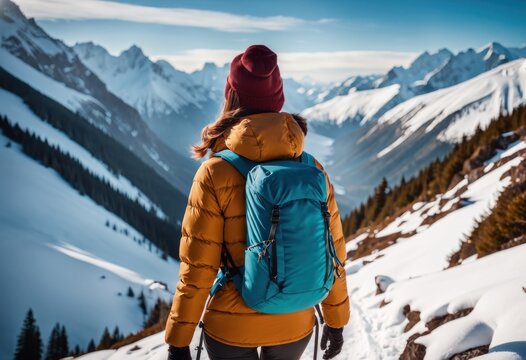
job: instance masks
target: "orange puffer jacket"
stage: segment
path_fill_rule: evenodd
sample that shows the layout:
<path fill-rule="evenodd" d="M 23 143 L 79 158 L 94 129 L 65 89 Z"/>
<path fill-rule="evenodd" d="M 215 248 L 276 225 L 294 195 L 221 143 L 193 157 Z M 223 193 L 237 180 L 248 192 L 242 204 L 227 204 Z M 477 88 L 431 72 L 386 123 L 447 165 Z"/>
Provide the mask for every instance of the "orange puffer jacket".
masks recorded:
<path fill-rule="evenodd" d="M 180 272 L 171 310 L 166 326 L 165 341 L 169 344 L 180 347 L 189 345 L 206 303 L 209 292 L 220 266 L 222 245 L 225 245 L 237 266 L 243 265 L 246 246 L 245 199 L 245 180 L 232 165 L 220 158 L 211 157 L 202 164 L 195 175 L 182 225 L 182 236 L 180 244 Z M 277 345 L 295 341 L 309 334 L 315 323 L 314 308 L 287 314 L 264 314 L 247 307 L 232 282 L 228 282 L 209 302 L 203 318 L 205 332 L 211 337 L 226 344 L 243 347 Z M 251 160 L 258 162 L 300 156 L 304 146 L 304 135 L 294 118 L 289 113 L 262 113 L 248 116 L 227 131 L 214 148 L 214 152 L 227 148 Z M 340 328 L 347 324 L 350 315 L 349 302 L 344 269 L 339 269 L 343 275 L 336 279 L 331 290 L 322 303 L 322 311 L 326 322 L 330 327 Z M 343 261 L 346 257 L 345 244 L 340 217 L 334 196 L 334 191 L 327 176 L 328 194 L 328 205 L 331 216 L 330 225 L 339 259 Z M 317 161 L 316 166 L 324 170 Z"/>

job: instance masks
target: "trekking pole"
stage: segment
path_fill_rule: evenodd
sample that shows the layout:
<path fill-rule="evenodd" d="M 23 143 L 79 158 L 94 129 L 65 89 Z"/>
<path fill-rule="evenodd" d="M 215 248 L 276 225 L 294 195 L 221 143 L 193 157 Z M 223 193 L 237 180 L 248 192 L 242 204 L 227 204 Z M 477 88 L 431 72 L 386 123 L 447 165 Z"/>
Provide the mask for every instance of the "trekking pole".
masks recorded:
<path fill-rule="evenodd" d="M 201 332 L 199 341 L 199 345 L 196 347 L 197 351 L 196 360 L 200 360 L 201 354 L 201 352 L 203 348 L 202 344 L 203 344 L 204 333 L 203 330 L 203 323 L 204 322 L 200 321 L 198 326 L 201 328 Z"/>
<path fill-rule="evenodd" d="M 318 343 L 319 333 L 319 324 L 323 325 L 324 324 L 324 320 L 319 304 L 315 304 L 315 309 L 318 315 L 318 316 L 317 318 L 315 315 L 315 343 L 314 356 L 314 360 L 317 360 Z M 318 323 L 318 317 L 320 319 Z"/>

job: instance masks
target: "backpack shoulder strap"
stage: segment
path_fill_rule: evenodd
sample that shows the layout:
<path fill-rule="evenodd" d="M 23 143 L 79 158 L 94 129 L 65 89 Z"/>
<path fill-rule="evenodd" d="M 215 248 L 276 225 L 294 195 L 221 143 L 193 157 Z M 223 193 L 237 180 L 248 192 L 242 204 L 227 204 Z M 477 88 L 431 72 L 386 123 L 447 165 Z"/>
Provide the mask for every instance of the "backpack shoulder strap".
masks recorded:
<path fill-rule="evenodd" d="M 315 166 L 315 162 L 314 157 L 310 154 L 304 151 L 303 151 L 299 158 L 300 163 L 304 163 L 311 166 Z"/>
<path fill-rule="evenodd" d="M 234 166 L 239 173 L 245 178 L 246 178 L 249 172 L 257 163 L 239 155 L 228 149 L 224 149 L 214 154 L 215 157 L 219 157 L 227 161 Z"/>

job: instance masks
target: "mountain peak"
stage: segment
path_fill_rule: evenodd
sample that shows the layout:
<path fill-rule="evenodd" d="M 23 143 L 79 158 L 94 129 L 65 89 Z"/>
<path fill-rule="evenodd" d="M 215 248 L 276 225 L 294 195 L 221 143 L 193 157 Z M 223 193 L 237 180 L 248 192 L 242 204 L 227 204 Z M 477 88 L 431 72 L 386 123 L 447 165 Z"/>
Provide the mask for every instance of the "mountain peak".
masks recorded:
<path fill-rule="evenodd" d="M 495 41 L 492 42 L 488 43 L 487 45 L 482 48 L 485 49 L 492 49 L 492 50 L 500 53 L 502 52 L 506 52 L 507 50 L 508 49 L 501 44 Z"/>
<path fill-rule="evenodd" d="M 141 48 L 136 45 L 132 45 L 130 48 L 122 52 L 118 57 L 118 58 L 127 63 L 130 68 L 134 68 L 143 66 L 145 64 L 150 62 L 149 58 L 144 54 Z"/>
<path fill-rule="evenodd" d="M 134 44 L 128 49 L 123 51 L 118 57 L 122 57 L 132 59 L 147 58 L 145 54 L 143 52 L 141 48 Z"/>
<path fill-rule="evenodd" d="M 73 47 L 74 51 L 78 54 L 85 58 L 105 56 L 109 55 L 108 51 L 103 47 L 90 41 L 86 42 L 77 42 Z"/>

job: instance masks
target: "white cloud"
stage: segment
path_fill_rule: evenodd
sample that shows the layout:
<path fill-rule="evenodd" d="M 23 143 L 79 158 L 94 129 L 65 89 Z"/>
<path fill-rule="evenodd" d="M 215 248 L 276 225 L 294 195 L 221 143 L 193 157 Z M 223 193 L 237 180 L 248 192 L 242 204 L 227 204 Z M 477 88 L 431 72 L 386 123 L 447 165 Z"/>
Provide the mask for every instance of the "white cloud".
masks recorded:
<path fill-rule="evenodd" d="M 333 52 L 278 52 L 278 62 L 283 76 L 299 79 L 307 76 L 322 81 L 335 81 L 342 80 L 348 76 L 362 74 L 384 73 L 393 66 L 406 66 L 419 54 L 410 52 L 374 51 L 335 51 Z M 174 67 L 186 71 L 201 69 L 205 62 L 213 62 L 220 65 L 230 62 L 233 57 L 243 51 L 219 49 L 194 49 L 171 55 L 161 55 L 151 56 L 153 60 L 163 59 L 171 63 Z"/>
<path fill-rule="evenodd" d="M 294 17 L 281 16 L 262 17 L 243 15 L 238 15 L 225 12 L 182 8 L 161 8 L 98 0 L 15 0 L 27 16 L 34 17 L 38 19 L 58 19 L 79 20 L 94 19 L 117 20 L 135 22 L 206 28 L 229 32 L 277 31 L 289 29 L 312 22 Z M 331 19 L 321 19 L 316 22 L 321 24 L 332 21 Z"/>

